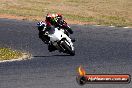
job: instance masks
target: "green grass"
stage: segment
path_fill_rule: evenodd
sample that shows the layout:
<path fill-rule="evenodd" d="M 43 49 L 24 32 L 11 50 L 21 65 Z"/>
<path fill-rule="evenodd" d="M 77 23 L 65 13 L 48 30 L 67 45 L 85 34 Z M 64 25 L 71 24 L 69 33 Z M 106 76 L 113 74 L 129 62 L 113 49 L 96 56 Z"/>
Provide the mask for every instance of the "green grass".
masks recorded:
<path fill-rule="evenodd" d="M 54 12 L 62 13 L 64 16 L 66 20 L 70 20 L 83 22 L 87 23 L 92 22 L 96 24 L 107 25 L 120 26 L 118 27 L 125 26 L 132 26 L 132 0 L 0 0 L 0 14 L 7 14 L 11 15 L 22 16 L 29 20 L 40 20 L 48 13 L 56 13 Z"/>
<path fill-rule="evenodd" d="M 11 48 L 0 48 L 0 60 L 4 60 L 17 59 L 21 57 L 22 57 L 22 53 L 18 51 L 10 49 Z"/>

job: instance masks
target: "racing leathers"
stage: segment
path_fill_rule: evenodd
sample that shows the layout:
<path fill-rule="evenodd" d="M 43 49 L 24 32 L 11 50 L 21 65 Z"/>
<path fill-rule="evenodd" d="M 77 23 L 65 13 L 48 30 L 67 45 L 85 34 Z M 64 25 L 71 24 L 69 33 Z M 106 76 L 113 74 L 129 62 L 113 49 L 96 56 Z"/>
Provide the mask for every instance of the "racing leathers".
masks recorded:
<path fill-rule="evenodd" d="M 71 34 L 73 34 L 73 31 L 72 30 L 63 19 L 62 21 L 58 21 L 53 24 L 54 23 L 46 21 L 44 22 L 42 21 L 37 24 L 38 26 L 39 34 L 39 38 L 46 44 L 48 44 L 48 50 L 51 52 L 55 50 L 56 50 L 54 46 L 53 48 L 53 46 L 50 42 L 50 37 L 49 39 L 48 35 L 45 35 L 46 31 L 53 29 L 51 28 L 56 28 L 61 29 L 59 28 L 64 29 L 64 33 L 69 36 L 69 32 Z"/>

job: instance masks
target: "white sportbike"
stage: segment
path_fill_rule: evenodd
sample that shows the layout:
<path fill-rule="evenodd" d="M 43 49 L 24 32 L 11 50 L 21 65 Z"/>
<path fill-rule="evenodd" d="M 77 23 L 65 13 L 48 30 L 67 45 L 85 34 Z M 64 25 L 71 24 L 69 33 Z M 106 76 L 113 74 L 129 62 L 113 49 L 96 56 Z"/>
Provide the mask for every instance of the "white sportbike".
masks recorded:
<path fill-rule="evenodd" d="M 45 36 L 46 34 L 50 39 L 50 44 L 51 42 L 53 46 L 58 50 L 60 51 L 58 52 L 61 52 L 69 54 L 72 56 L 76 55 L 75 54 L 74 46 L 73 45 L 72 41 L 69 36 L 68 36 L 65 34 L 63 29 L 53 28 L 50 30 L 45 32 Z"/>

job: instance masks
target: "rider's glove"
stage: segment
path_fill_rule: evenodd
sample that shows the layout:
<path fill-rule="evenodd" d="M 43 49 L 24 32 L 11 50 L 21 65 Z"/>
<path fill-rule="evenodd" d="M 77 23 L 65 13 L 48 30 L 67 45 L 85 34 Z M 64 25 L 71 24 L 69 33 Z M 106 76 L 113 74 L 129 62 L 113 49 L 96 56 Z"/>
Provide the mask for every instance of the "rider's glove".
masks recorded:
<path fill-rule="evenodd" d="M 67 31 L 71 34 L 73 34 L 73 30 L 68 26 L 67 27 Z"/>

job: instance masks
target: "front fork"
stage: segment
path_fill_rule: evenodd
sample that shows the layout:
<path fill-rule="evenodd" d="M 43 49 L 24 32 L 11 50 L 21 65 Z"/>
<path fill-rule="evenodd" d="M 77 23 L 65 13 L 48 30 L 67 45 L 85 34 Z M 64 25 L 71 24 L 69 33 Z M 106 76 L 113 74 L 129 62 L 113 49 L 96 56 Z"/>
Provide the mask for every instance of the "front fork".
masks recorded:
<path fill-rule="evenodd" d="M 71 40 L 68 36 L 66 40 L 62 39 L 61 42 L 64 42 L 67 43 L 68 46 L 70 46 L 72 50 L 74 50 L 73 44 Z M 65 50 L 64 48 L 63 49 Z M 62 45 L 60 44 L 60 45 Z M 62 46 L 61 46 L 62 47 Z"/>

